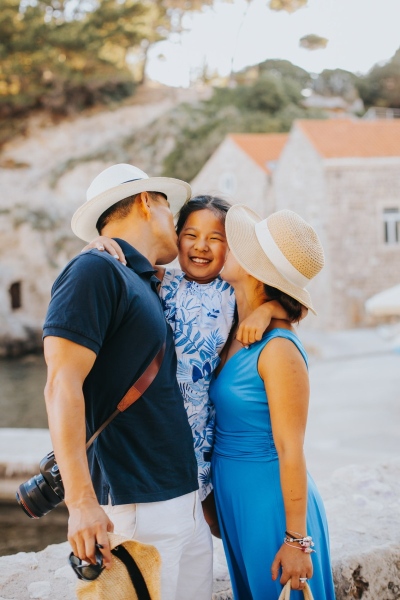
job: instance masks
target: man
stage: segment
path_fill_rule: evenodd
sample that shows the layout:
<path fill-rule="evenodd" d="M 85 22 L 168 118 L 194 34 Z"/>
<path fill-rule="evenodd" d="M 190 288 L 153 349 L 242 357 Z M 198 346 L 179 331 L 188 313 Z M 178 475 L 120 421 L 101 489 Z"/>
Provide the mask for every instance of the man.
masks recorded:
<path fill-rule="evenodd" d="M 65 500 L 69 513 L 68 537 L 74 553 L 84 560 L 95 562 L 95 543 L 101 544 L 105 566 L 111 566 L 111 556 L 107 535 L 115 527 L 116 532 L 156 546 L 162 557 L 161 600 L 210 600 L 212 584 L 212 547 L 198 498 L 197 470 L 190 427 L 176 380 L 176 359 L 172 333 L 165 320 L 157 292 L 158 279 L 154 275 L 153 264 L 167 264 L 177 256 L 177 240 L 169 201 L 182 204 L 190 195 L 190 186 L 184 182 L 168 178 L 150 178 L 142 171 L 130 165 L 113 165 L 98 175 L 87 191 L 87 202 L 76 211 L 72 223 L 73 232 L 87 242 L 100 233 L 117 239 L 125 254 L 127 266 L 107 254 L 92 250 L 73 259 L 56 280 L 44 327 L 44 347 L 48 373 L 45 395 L 51 437 L 65 488 Z M 140 399 L 113 420 L 96 439 L 87 459 L 85 441 L 105 422 L 130 387 L 146 369 L 166 339 L 166 348 L 161 367 L 155 379 Z"/>

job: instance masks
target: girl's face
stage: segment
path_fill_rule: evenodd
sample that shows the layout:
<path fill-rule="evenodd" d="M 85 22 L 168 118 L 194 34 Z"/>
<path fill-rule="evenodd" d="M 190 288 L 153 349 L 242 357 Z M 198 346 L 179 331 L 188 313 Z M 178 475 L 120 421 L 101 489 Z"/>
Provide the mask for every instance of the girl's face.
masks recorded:
<path fill-rule="evenodd" d="M 227 245 L 224 226 L 216 215 L 210 209 L 203 209 L 191 213 L 185 223 L 179 235 L 179 254 L 178 254 L 180 265 L 188 280 L 192 280 L 202 284 L 208 283 L 214 280 L 220 272 L 224 264 L 227 250 Z"/>

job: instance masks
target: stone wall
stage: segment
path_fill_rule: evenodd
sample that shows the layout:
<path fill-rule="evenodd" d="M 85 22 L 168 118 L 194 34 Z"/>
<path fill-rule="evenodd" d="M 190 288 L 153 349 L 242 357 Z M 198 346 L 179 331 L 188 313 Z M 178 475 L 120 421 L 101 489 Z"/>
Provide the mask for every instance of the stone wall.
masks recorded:
<path fill-rule="evenodd" d="M 318 314 L 317 318 L 310 314 L 302 326 L 306 328 L 338 329 L 377 324 L 365 313 L 364 302 L 373 295 L 400 282 L 400 243 L 391 245 L 384 244 L 383 209 L 388 208 L 400 208 L 400 158 L 336 159 L 322 159 L 301 130 L 295 124 L 282 154 L 274 178 L 276 209 L 289 208 L 297 212 L 314 226 L 320 237 L 325 250 L 326 262 L 324 269 L 308 287 Z"/>
<path fill-rule="evenodd" d="M 244 152 L 239 148 L 231 138 L 227 137 L 221 144 L 191 183 L 194 195 L 203 193 L 221 195 L 233 203 L 244 203 L 261 215 L 265 217 L 273 211 L 273 201 L 271 187 L 270 176 L 260 167 Z"/>
<path fill-rule="evenodd" d="M 333 309 L 331 289 L 331 259 L 329 249 L 329 231 L 330 225 L 327 221 L 327 197 L 326 184 L 321 157 L 310 143 L 300 128 L 294 123 L 286 145 L 283 150 L 274 175 L 274 190 L 276 201 L 276 210 L 290 209 L 298 213 L 314 227 L 321 239 L 325 251 L 326 261 L 324 269 L 308 287 L 312 297 L 314 306 L 319 314 L 317 318 L 310 312 L 307 318 L 302 324 L 302 328 L 309 329 L 325 329 L 330 322 L 330 316 Z"/>
<path fill-rule="evenodd" d="M 368 467 L 349 466 L 336 471 L 331 480 L 320 489 L 324 499 L 330 528 L 332 561 L 337 600 L 399 600 L 400 593 L 400 459 L 382 464 L 375 464 Z M 21 553 L 0 558 L 0 600 L 27 600 L 34 598 L 41 600 L 51 599 L 70 600 L 74 598 L 74 576 L 66 561 L 69 552 L 68 543 L 50 546 L 40 553 Z M 215 543 L 214 600 L 233 600 L 226 574 L 226 568 L 219 543 Z"/>
<path fill-rule="evenodd" d="M 365 301 L 371 296 L 400 282 L 400 244 L 385 244 L 383 214 L 385 208 L 400 208 L 400 158 L 387 158 L 385 159 L 353 159 L 325 161 L 325 173 L 327 196 L 327 224 L 326 228 L 329 241 L 330 272 L 333 301 L 329 325 L 340 329 L 354 326 L 374 324 L 373 320 L 367 316 L 364 306 Z"/>

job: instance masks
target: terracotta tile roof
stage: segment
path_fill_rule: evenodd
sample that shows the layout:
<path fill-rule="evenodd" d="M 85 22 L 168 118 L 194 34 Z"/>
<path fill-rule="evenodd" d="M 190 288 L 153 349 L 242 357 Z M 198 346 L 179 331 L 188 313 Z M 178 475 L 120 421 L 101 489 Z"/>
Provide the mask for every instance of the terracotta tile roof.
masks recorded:
<path fill-rule="evenodd" d="M 330 119 L 326 120 L 298 120 L 295 125 L 299 126 L 321 156 L 325 158 L 388 157 L 396 156 L 400 157 L 400 120 L 378 120 L 374 121 L 341 119 Z"/>
<path fill-rule="evenodd" d="M 229 137 L 267 173 L 272 173 L 268 163 L 275 162 L 279 159 L 281 152 L 288 138 L 288 133 L 272 133 L 270 134 L 231 134 Z"/>

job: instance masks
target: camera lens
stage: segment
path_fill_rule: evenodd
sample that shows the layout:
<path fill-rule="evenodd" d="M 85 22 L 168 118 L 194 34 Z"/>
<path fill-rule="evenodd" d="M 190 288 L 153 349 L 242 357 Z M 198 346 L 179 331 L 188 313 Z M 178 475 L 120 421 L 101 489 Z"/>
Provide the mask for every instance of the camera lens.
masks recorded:
<path fill-rule="evenodd" d="M 44 478 L 42 474 L 38 474 L 19 486 L 16 496 L 17 501 L 26 514 L 31 518 L 40 518 L 49 512 L 59 504 L 63 499 L 58 496 L 49 485 Z"/>

